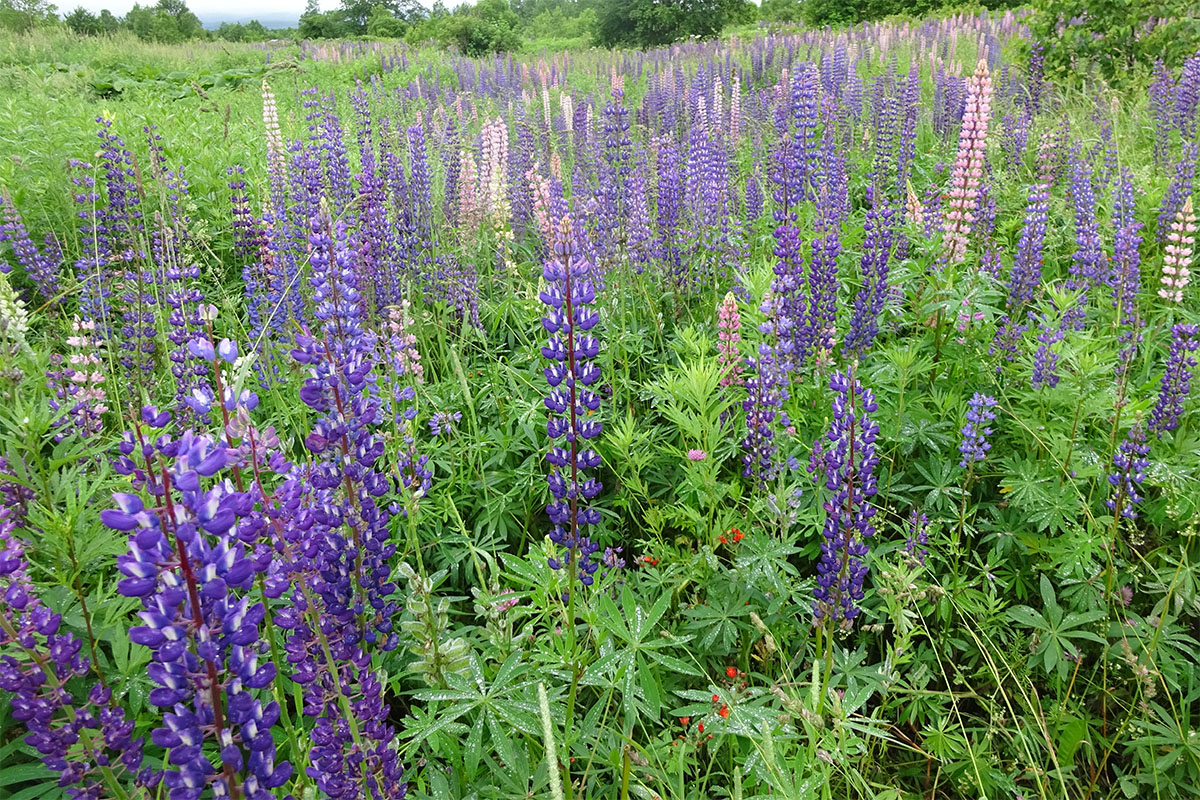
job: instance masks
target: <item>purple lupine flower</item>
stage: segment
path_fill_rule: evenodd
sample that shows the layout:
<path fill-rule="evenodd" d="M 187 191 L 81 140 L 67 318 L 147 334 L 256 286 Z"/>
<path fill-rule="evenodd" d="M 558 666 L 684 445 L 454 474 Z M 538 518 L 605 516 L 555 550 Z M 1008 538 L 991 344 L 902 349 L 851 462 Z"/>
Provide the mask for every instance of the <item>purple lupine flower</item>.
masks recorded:
<path fill-rule="evenodd" d="M 1087 159 L 1080 156 L 1078 144 L 1071 151 L 1072 180 L 1071 191 L 1075 215 L 1076 248 L 1069 271 L 1070 275 L 1066 285 L 1069 290 L 1082 291 L 1078 307 L 1068 312 L 1077 330 L 1085 312 L 1087 303 L 1087 292 L 1098 283 L 1107 279 L 1107 260 L 1103 251 L 1096 214 L 1096 201 L 1092 178 L 1092 169 Z"/>
<path fill-rule="evenodd" d="M 132 641 L 155 651 L 148 673 L 156 686 L 149 694 L 149 703 L 163 710 L 162 724 L 151 732 L 153 743 L 172 752 L 162 780 L 172 797 L 196 797 L 210 783 L 216 796 L 237 795 L 240 789 L 249 798 L 266 798 L 292 776 L 290 763 L 276 763 L 271 729 L 281 714 L 277 701 L 264 704 L 250 692 L 271 685 L 277 666 L 264 658 L 266 646 L 258 630 L 266 615 L 264 603 L 251 601 L 255 575 L 263 570 L 262 562 L 252 558 L 238 535 L 237 522 L 254 508 L 252 495 L 234 491 L 228 483 L 211 481 L 229 462 L 225 447 L 190 431 L 160 449 L 171 461 L 159 471 L 163 506 L 149 509 L 136 494 L 115 493 L 118 508 L 100 513 L 106 527 L 129 534 L 129 553 L 117 559 L 124 578 L 117 586 L 122 595 L 142 600 L 141 625 L 129 630 Z M 220 766 L 214 765 L 205 751 L 206 738 L 214 743 Z"/>
<path fill-rule="evenodd" d="M 746 421 L 747 434 L 742 443 L 743 476 L 756 478 L 759 489 L 765 490 L 767 483 L 774 478 L 777 468 L 774 457 L 777 447 L 775 442 L 776 422 L 778 417 L 785 427 L 791 423 L 781 411 L 783 403 L 789 398 L 786 367 L 779 352 L 781 347 L 777 331 L 781 314 L 778 300 L 768 290 L 760 307 L 767 318 L 759 328 L 764 337 L 759 344 L 757 358 L 748 360 L 747 364 L 751 373 L 746 379 L 747 397 L 742 403 Z"/>
<path fill-rule="evenodd" d="M 1184 403 L 1190 391 L 1193 372 L 1197 365 L 1197 358 L 1193 355 L 1200 347 L 1200 329 L 1196 324 L 1178 323 L 1171 328 L 1171 343 L 1156 405 L 1152 410 L 1147 431 L 1161 437 L 1162 433 L 1178 429 L 1184 410 Z"/>
<path fill-rule="evenodd" d="M 842 349 L 847 353 L 861 355 L 870 348 L 878 332 L 879 319 L 889 290 L 888 279 L 893 233 L 896 223 L 896 210 L 887 199 L 876 203 L 866 214 L 865 237 L 860 267 L 863 283 L 853 302 L 853 311 Z"/>
<path fill-rule="evenodd" d="M 1132 174 L 1123 168 L 1113 194 L 1113 227 L 1115 231 L 1113 265 L 1110 278 L 1115 307 L 1119 309 L 1121 324 L 1130 324 L 1136 315 L 1136 304 L 1140 289 L 1140 252 L 1142 223 L 1135 218 L 1135 192 Z"/>
<path fill-rule="evenodd" d="M 1031 44 L 1027 77 L 1027 95 L 1028 109 L 1030 113 L 1035 113 L 1040 110 L 1045 83 L 1044 69 L 1045 65 L 1045 45 L 1040 41 L 1036 41 Z"/>
<path fill-rule="evenodd" d="M 902 189 L 907 185 L 916 153 L 916 137 L 921 101 L 921 70 L 913 65 L 903 86 L 902 104 L 903 120 L 901 124 L 897 158 L 897 187 Z"/>
<path fill-rule="evenodd" d="M 1149 104 L 1154 126 L 1154 158 L 1156 165 L 1163 165 L 1169 157 L 1170 149 L 1170 134 L 1175 122 L 1173 113 L 1174 109 L 1174 79 L 1172 74 L 1160 58 L 1153 67 L 1154 77 L 1148 88 Z"/>
<path fill-rule="evenodd" d="M 399 611 L 388 565 L 396 550 L 389 533 L 390 508 L 380 500 L 391 492 L 387 475 L 378 468 L 386 446 L 374 429 L 382 414 L 373 378 L 375 337 L 363 329 L 352 256 L 346 245 L 344 224 L 334 225 L 324 204 L 309 231 L 317 333 L 298 333 L 293 358 L 309 367 L 311 376 L 300 390 L 301 400 L 320 415 L 304 444 L 318 458 L 300 472 L 299 482 L 312 487 L 311 510 L 304 513 L 290 576 L 292 604 L 279 612 L 275 622 L 289 632 L 285 643 L 294 678 L 303 688 L 305 714 L 315 718 L 309 773 L 319 790 L 338 800 L 373 797 L 395 800 L 406 795 L 402 766 L 395 752 L 396 730 L 388 723 L 381 682 L 372 665 L 368 647 L 389 652 L 400 642 L 393 621 Z"/>
<path fill-rule="evenodd" d="M 1109 474 L 1106 479 L 1116 492 L 1106 502 L 1106 506 L 1120 516 L 1129 519 L 1137 519 L 1136 506 L 1143 498 L 1138 492 L 1149 465 L 1149 446 L 1146 442 L 1145 432 L 1140 425 L 1132 428 L 1119 446 L 1113 457 L 1113 462 L 1116 472 Z"/>
<path fill-rule="evenodd" d="M 818 622 L 827 620 L 834 625 L 849 626 L 860 612 L 858 604 L 864 596 L 863 584 L 867 569 L 863 560 L 868 552 L 867 541 L 875 532 L 872 522 L 876 510 L 868 502 L 878 492 L 874 472 L 879 461 L 874 448 L 880 426 L 868 416 L 878 408 L 872 391 L 863 387 L 853 373 L 838 371 L 830 377 L 830 388 L 836 393 L 832 405 L 834 418 L 824 440 L 816 442 L 810 471 L 821 470 L 829 495 L 822 505 L 826 512 L 814 604 L 814 616 Z"/>
<path fill-rule="evenodd" d="M 432 436 L 449 436 L 453 431 L 456 423 L 462 420 L 462 413 L 457 411 L 453 412 L 441 411 L 435 413 L 428 422 Z"/>
<path fill-rule="evenodd" d="M 314 314 L 321 327 L 318 333 L 297 333 L 293 358 L 309 367 L 310 376 L 299 391 L 302 402 L 320 414 L 304 444 L 318 458 L 312 469 L 311 481 L 318 494 L 321 510 L 310 532 L 330 570 L 327 605 L 338 609 L 345 627 L 356 629 L 348 635 L 389 650 L 399 643 L 391 621 L 397 604 L 386 564 L 396 548 L 390 541 L 388 508 L 377 500 L 388 492 L 387 478 L 376 466 L 386 447 L 373 428 L 381 415 L 373 371 L 374 337 L 362 328 L 352 255 L 346 246 L 344 225 L 333 223 L 325 206 L 312 224 L 310 235 Z M 363 607 L 355 612 L 351 598 L 357 598 Z"/>
<path fill-rule="evenodd" d="M 966 414 L 966 423 L 961 430 L 962 440 L 958 449 L 962 455 L 960 466 L 967 469 L 975 463 L 983 461 L 991 447 L 987 439 L 994 431 L 988 424 L 996 418 L 996 414 L 992 409 L 998 405 L 994 397 L 976 392 L 968 403 L 968 410 Z"/>
<path fill-rule="evenodd" d="M 818 199 L 817 218 L 808 275 L 809 289 L 808 314 L 806 335 L 812 337 L 807 343 L 810 349 L 805 352 L 828 353 L 833 349 L 837 310 L 837 298 L 839 285 L 837 258 L 841 248 L 840 236 L 842 219 L 838 201 L 828 184 Z"/>
<path fill-rule="evenodd" d="M 0 243 L 9 241 L 17 261 L 45 301 L 54 302 L 60 291 L 59 274 L 61 267 L 61 252 L 57 248 L 57 242 L 48 236 L 46 252 L 42 252 L 31 239 L 22 218 L 5 189 L 0 188 Z M 8 273 L 11 268 L 6 259 L 0 259 L 0 273 Z M 49 246 L 54 241 L 54 247 Z"/>
<path fill-rule="evenodd" d="M 684 190 L 678 152 L 674 144 L 669 142 L 661 145 L 657 155 L 656 169 L 658 174 L 657 197 L 657 256 L 664 272 L 675 288 L 681 290 L 690 290 L 690 279 L 683 257 L 683 249 L 679 240 Z"/>
<path fill-rule="evenodd" d="M 582 255 L 574 237 L 570 218 L 565 216 L 559 222 L 559 232 L 553 244 L 553 256 L 545 262 L 543 276 L 548 286 L 539 296 L 548 309 L 541 323 L 551 337 L 541 353 L 552 362 L 544 371 L 551 390 L 543 402 L 550 413 L 546 431 L 553 444 L 545 458 L 552 467 L 548 482 L 553 499 L 546 507 L 552 526 L 549 538 L 568 553 L 566 563 L 553 557 L 548 564 L 553 569 L 572 567 L 583 585 L 590 586 L 599 564 L 589 559 L 599 548 L 584 532 L 601 521 L 599 510 L 590 504 L 603 488 L 596 478 L 583 478 L 580 472 L 600 466 L 600 455 L 585 444 L 600 434 L 602 425 L 589 416 L 599 408 L 600 396 L 590 388 L 601 376 L 594 361 L 599 351 L 599 341 L 589 332 L 599 322 L 599 314 L 588 307 L 595 301 L 590 264 Z M 567 593 L 571 592 L 575 575 L 569 575 Z M 565 447 L 556 442 L 565 437 Z"/>
<path fill-rule="evenodd" d="M 1041 282 L 1041 269 L 1048 216 L 1048 187 L 1044 182 L 1031 186 L 1026 203 L 1024 222 L 1010 279 L 1006 305 L 1007 310 L 1014 312 L 1033 301 L 1033 297 Z"/>
<path fill-rule="evenodd" d="M 1053 347 L 1065 338 L 1066 314 L 1059 323 L 1054 323 L 1047 315 L 1043 313 L 1039 322 L 1039 330 L 1037 338 L 1040 344 L 1036 353 L 1032 376 L 1032 388 L 1037 389 L 1047 386 L 1052 388 L 1056 386 L 1059 380 L 1057 369 L 1059 354 Z"/>
<path fill-rule="evenodd" d="M 917 560 L 920 564 L 924 565 L 928 554 L 928 534 L 929 520 L 925 514 L 913 509 L 907 521 L 906 532 L 906 538 L 904 550 L 905 554 Z"/>
<path fill-rule="evenodd" d="M 598 192 L 600 216 L 603 221 L 599 226 L 603 238 L 596 243 L 605 253 L 609 253 L 617 242 L 623 241 L 626 222 L 627 186 L 633 170 L 632 141 L 629 135 L 629 113 L 624 104 L 624 88 L 613 86 L 610 102 L 603 109 L 601 174 Z"/>
<path fill-rule="evenodd" d="M 1200 108 L 1200 50 L 1184 62 L 1175 92 L 1175 122 L 1184 140 L 1193 140 L 1197 130 L 1197 113 Z"/>
<path fill-rule="evenodd" d="M 757 170 L 753 173 L 747 176 L 746 181 L 745 199 L 746 217 L 748 222 L 753 223 L 762 217 L 764 205 L 764 199 L 760 173 Z"/>
<path fill-rule="evenodd" d="M 43 604 L 29 578 L 23 543 L 16 536 L 15 510 L 7 504 L 0 506 L 0 596 L 5 600 L 0 606 L 0 690 L 12 693 L 10 712 L 13 719 L 27 729 L 26 743 L 38 751 L 44 765 L 59 774 L 59 784 L 73 798 L 97 798 L 123 789 L 109 782 L 131 775 L 134 785 L 148 790 L 157 783 L 158 773 L 142 766 L 144 739 L 133 737 L 134 722 L 125 718 L 124 710 L 112 704 L 112 691 L 94 678 L 88 660 L 81 655 L 82 643 L 72 634 L 61 630 L 62 617 Z M 66 684 L 76 677 L 92 679 L 93 685 L 85 702 L 77 703 Z"/>
<path fill-rule="evenodd" d="M 1180 160 L 1176 163 L 1175 172 L 1161 203 L 1157 219 L 1156 234 L 1158 241 L 1165 242 L 1171 230 L 1170 224 L 1176 218 L 1187 197 L 1192 195 L 1197 166 L 1200 162 L 1200 142 L 1189 142 L 1184 145 Z"/>

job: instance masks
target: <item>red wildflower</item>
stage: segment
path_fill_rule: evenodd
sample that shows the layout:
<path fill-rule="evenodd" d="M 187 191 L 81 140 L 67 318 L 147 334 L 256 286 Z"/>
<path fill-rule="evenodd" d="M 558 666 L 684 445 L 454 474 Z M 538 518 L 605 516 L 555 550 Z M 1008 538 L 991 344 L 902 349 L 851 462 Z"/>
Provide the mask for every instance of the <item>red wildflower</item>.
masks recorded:
<path fill-rule="evenodd" d="M 722 705 L 718 713 L 723 718 L 728 718 L 730 713 L 729 709 L 727 705 Z"/>
<path fill-rule="evenodd" d="M 739 670 L 735 667 L 731 666 L 726 668 L 726 674 L 728 678 L 733 679 L 737 677 Z"/>

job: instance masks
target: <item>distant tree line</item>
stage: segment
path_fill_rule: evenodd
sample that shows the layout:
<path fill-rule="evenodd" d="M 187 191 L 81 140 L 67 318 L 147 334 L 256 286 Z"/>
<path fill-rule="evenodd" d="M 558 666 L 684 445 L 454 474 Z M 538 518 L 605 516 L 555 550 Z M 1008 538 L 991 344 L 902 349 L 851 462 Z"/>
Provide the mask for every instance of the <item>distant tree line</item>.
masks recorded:
<path fill-rule="evenodd" d="M 746 0 L 480 0 L 461 4 L 452 11 L 440 0 L 427 10 L 418 0 L 341 0 L 340 7 L 322 12 L 317 0 L 308 0 L 295 34 L 302 38 L 315 39 L 365 36 L 423 42 L 432 40 L 469 55 L 516 50 L 529 46 L 592 44 L 605 47 L 653 47 L 688 38 L 712 38 L 729 26 L 759 21 L 816 25 L 852 24 L 899 14 L 919 17 L 964 2 L 960 0 L 761 0 L 760 5 Z M 64 16 L 61 22 L 82 35 L 102 35 L 125 29 L 144 39 L 171 43 L 208 36 L 234 41 L 260 41 L 279 35 L 257 22 L 224 24 L 208 33 L 182 0 L 158 0 L 157 5 L 136 5 L 122 18 L 105 10 L 96 15 L 81 7 Z M 0 0 L 0 26 L 18 31 L 59 21 L 55 7 L 46 0 Z M 1136 0 L 1053 0 L 1078 6 L 1116 2 L 1136 4 Z M 1015 6 L 1020 0 L 981 0 L 989 8 Z"/>
<path fill-rule="evenodd" d="M 135 4 L 127 14 L 118 17 L 106 8 L 96 14 L 80 6 L 59 18 L 57 7 L 46 0 L 0 0 L 0 30 L 22 32 L 38 27 L 62 24 L 78 34 L 88 36 L 110 35 L 122 30 L 130 32 L 143 40 L 167 43 L 176 43 L 192 39 L 213 37 L 234 41 L 263 41 L 281 34 L 277 31 L 271 31 L 259 22 L 239 23 L 224 23 L 213 32 L 206 31 L 198 17 L 190 11 L 184 0 L 160 0 L 154 5 Z"/>

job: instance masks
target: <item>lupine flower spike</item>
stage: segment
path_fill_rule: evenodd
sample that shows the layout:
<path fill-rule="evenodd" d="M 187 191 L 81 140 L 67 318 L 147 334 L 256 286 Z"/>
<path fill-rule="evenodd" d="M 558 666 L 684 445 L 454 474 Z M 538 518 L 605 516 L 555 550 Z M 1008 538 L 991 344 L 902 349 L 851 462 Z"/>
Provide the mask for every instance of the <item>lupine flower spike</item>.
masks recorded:
<path fill-rule="evenodd" d="M 600 396 L 591 388 L 601 376 L 594 361 L 599 351 L 599 341 L 589 332 L 599 322 L 599 314 L 588 307 L 596 300 L 589 265 L 575 240 L 570 218 L 564 216 L 542 274 L 548 286 L 539 295 L 547 310 L 541 322 L 551 338 L 541 353 L 552 363 L 543 371 L 552 389 L 543 402 L 551 414 L 546 429 L 553 444 L 545 459 L 551 466 L 549 483 L 552 499 L 546 508 L 552 524 L 550 539 L 568 553 L 566 563 L 557 557 L 548 560 L 552 570 L 571 565 L 583 586 L 591 585 L 599 563 L 589 559 L 599 548 L 584 532 L 600 522 L 599 510 L 589 505 L 602 488 L 599 480 L 584 477 L 582 471 L 600 466 L 600 455 L 585 444 L 600 434 L 602 425 L 590 416 L 599 408 Z M 556 442 L 565 438 L 565 447 Z"/>
<path fill-rule="evenodd" d="M 874 448 L 880 426 L 869 417 L 877 408 L 873 392 L 862 385 L 852 372 L 837 372 L 830 378 L 830 387 L 834 392 L 832 425 L 823 439 L 815 444 L 810 472 L 821 471 L 828 494 L 823 506 L 826 514 L 815 595 L 814 615 L 818 621 L 825 620 L 848 627 L 860 612 L 859 603 L 864 597 L 863 584 L 867 571 L 864 559 L 868 552 L 867 541 L 875 532 L 872 520 L 876 511 L 869 501 L 877 492 L 874 470 L 879 461 Z"/>
<path fill-rule="evenodd" d="M 1190 281 L 1190 268 L 1193 258 L 1196 227 L 1196 219 L 1193 209 L 1193 198 L 1189 195 L 1171 224 L 1164 253 L 1161 284 L 1158 295 L 1169 302 L 1181 303 L 1183 299 L 1183 291 Z"/>

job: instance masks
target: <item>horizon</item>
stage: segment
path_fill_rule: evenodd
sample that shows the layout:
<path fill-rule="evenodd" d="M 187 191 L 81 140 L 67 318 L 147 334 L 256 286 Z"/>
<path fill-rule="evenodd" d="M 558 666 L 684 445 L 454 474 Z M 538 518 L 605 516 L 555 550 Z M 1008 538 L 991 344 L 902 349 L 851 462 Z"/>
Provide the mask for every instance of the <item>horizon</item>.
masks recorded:
<path fill-rule="evenodd" d="M 307 5 L 304 0 L 257 0 L 252 11 L 248 11 L 246 3 L 235 0 L 195 0 L 187 3 L 189 9 L 207 25 L 211 22 L 260 20 L 287 15 L 297 21 Z M 118 16 L 125 16 L 136 3 L 145 6 L 154 6 L 158 0 L 67 0 L 58 9 L 61 15 L 69 14 L 78 6 L 96 14 L 105 9 Z M 317 0 L 322 12 L 333 10 L 341 6 L 340 0 Z M 417 0 L 428 9 L 433 4 L 427 0 Z M 452 7 L 457 6 L 457 1 L 446 4 Z"/>

